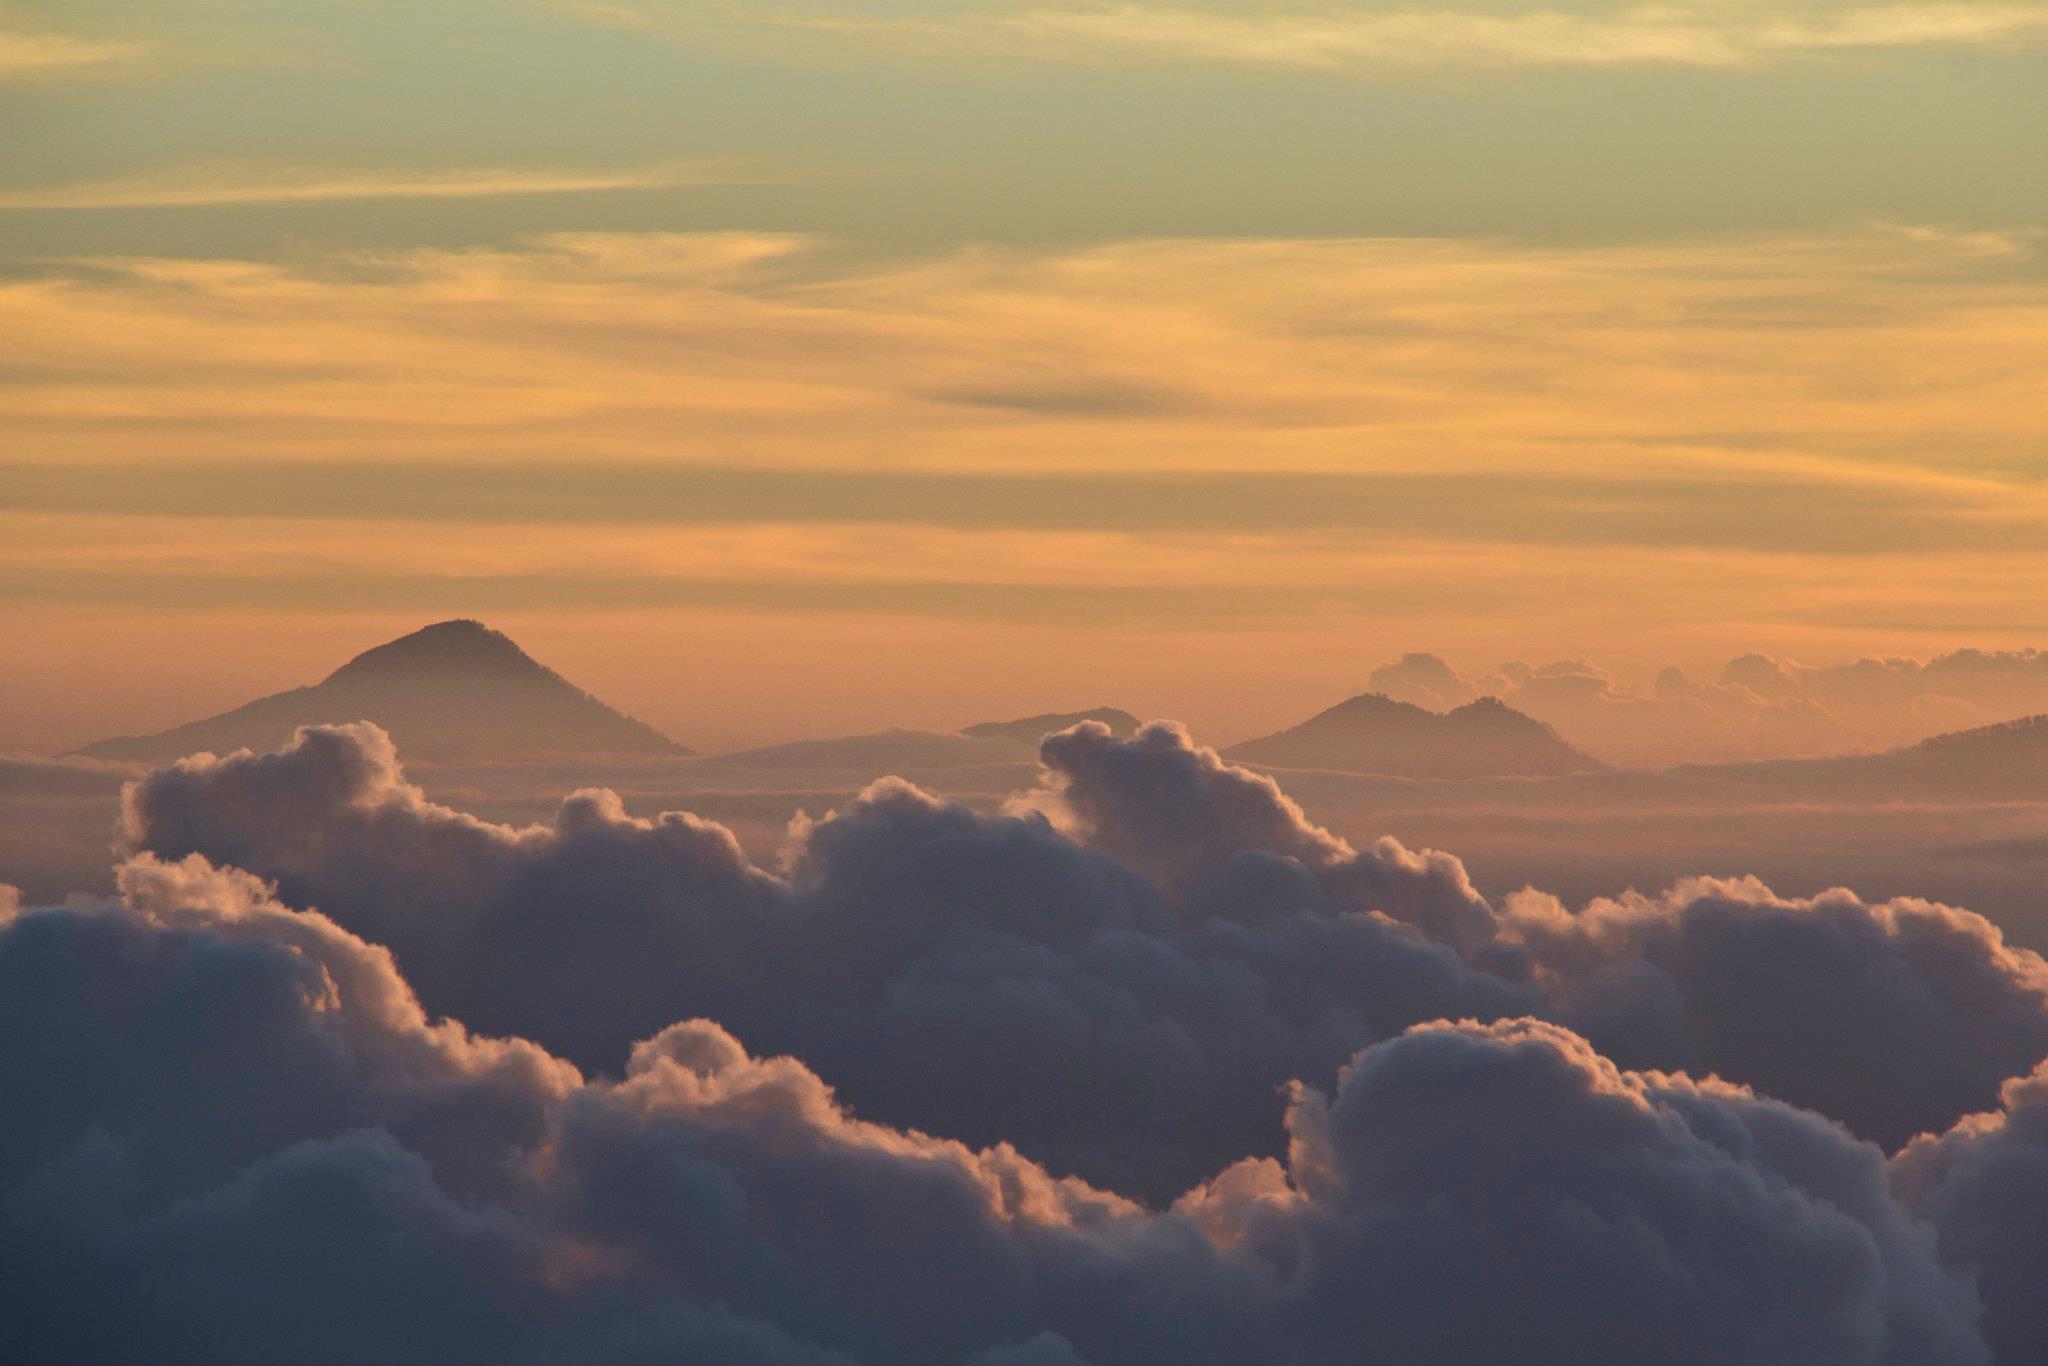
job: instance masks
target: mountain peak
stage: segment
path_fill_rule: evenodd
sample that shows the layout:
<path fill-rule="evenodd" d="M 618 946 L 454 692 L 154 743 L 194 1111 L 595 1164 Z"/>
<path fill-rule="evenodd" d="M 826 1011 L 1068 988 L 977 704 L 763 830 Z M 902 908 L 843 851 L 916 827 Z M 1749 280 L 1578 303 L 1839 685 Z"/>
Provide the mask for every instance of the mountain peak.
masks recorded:
<path fill-rule="evenodd" d="M 511 638 L 473 619 L 455 619 L 436 623 L 362 652 L 328 676 L 322 685 L 358 683 L 397 677 L 442 677 L 452 674 L 531 678 L 557 676 L 526 654 Z"/>
<path fill-rule="evenodd" d="M 201 750 L 272 749 L 284 744 L 299 725 L 369 720 L 390 732 L 404 757 L 449 761 L 495 760 L 543 755 L 610 754 L 672 755 L 690 752 L 645 724 L 614 710 L 529 656 L 511 638 L 471 618 L 437 622 L 358 654 L 317 684 L 262 698 L 228 712 L 154 735 L 107 740 L 79 751 L 92 757 L 162 762 Z"/>
<path fill-rule="evenodd" d="M 1364 693 L 1346 700 L 1287 730 L 1225 750 L 1227 758 L 1279 767 L 1320 768 L 1424 778 L 1456 778 L 1503 775 L 1537 776 L 1589 770 L 1600 766 L 1563 739 L 1554 729 L 1492 697 L 1484 697 L 1442 714 L 1378 693 Z"/>
<path fill-rule="evenodd" d="M 1425 708 L 1412 703 L 1396 699 L 1383 692 L 1369 691 L 1351 697 L 1318 715 L 1327 716 L 1388 718 L 1434 715 Z"/>

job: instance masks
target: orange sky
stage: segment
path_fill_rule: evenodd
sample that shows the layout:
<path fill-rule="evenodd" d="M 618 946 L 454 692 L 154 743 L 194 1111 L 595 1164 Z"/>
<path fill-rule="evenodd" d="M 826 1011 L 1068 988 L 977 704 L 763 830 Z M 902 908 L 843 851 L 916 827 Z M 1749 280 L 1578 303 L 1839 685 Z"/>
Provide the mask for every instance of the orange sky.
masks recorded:
<path fill-rule="evenodd" d="M 1074 10 L 862 3 L 828 21 L 762 0 L 704 19 L 677 5 L 491 7 L 452 40 L 428 5 L 365 16 L 31 4 L 0 17 L 0 107 L 46 131 L 0 157 L 0 632 L 0 748 L 46 749 L 161 726 L 315 677 L 374 641 L 449 615 L 488 619 L 585 684 L 697 745 L 724 745 L 1104 702 L 1183 718 L 1226 740 L 1334 700 L 1401 651 L 1431 649 L 1469 668 L 1584 655 L 1636 676 L 1761 648 L 1817 660 L 2038 644 L 2047 634 L 2048 292 L 2037 139 L 2013 138 L 2048 24 L 2031 6 L 1872 10 L 1827 0 L 1760 22 L 1748 7 L 1650 12 L 1589 2 L 1531 18 L 1465 5 L 1320 20 L 1201 4 Z M 506 83 L 543 53 L 560 84 Z"/>
<path fill-rule="evenodd" d="M 2028 467 L 2048 428 L 2048 291 L 2025 238 L 1874 229 L 1844 236 L 1565 250 L 1435 241 L 1143 242 L 1058 254 L 986 251 L 857 268 L 788 238 L 612 235 L 477 251 L 253 262 L 100 259 L 0 284 L 0 319 L 23 368 L 0 401 L 16 439 L 1 560 L 15 660 L 5 743 L 40 748 L 168 722 L 314 676 L 362 645 L 437 616 L 477 615 L 505 627 L 579 679 L 693 741 L 718 744 L 1100 702 L 1180 715 L 1228 736 L 1335 697 L 1392 654 L 1423 647 L 1475 663 L 1585 655 L 1643 670 L 1768 647 L 1811 657 L 2037 640 L 2047 611 L 2014 590 L 2048 569 L 2048 503 Z"/>

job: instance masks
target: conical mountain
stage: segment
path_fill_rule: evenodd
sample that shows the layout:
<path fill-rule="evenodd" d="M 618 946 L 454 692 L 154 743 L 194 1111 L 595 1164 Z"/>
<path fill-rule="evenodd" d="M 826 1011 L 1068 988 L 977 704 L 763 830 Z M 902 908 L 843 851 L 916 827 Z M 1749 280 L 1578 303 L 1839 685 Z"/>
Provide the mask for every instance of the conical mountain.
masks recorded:
<path fill-rule="evenodd" d="M 691 752 L 647 725 L 607 706 L 527 655 L 512 639 L 471 619 L 440 622 L 361 653 L 317 684 L 261 698 L 234 710 L 153 735 L 110 739 L 84 747 L 78 753 L 97 758 L 162 763 L 202 749 L 222 753 L 245 747 L 261 750 L 281 747 L 299 725 L 369 720 L 390 731 L 403 757 L 433 762 L 531 758 L 547 755 L 685 755 Z"/>
<path fill-rule="evenodd" d="M 1233 761 L 1288 768 L 1309 768 L 1421 778 L 1462 778 L 1496 776 L 1543 776 L 1600 769 L 1602 765 L 1567 742 L 1554 728 L 1489 696 L 1441 714 L 1378 694 L 1366 694 L 1347 700 L 1294 727 L 1223 751 Z"/>

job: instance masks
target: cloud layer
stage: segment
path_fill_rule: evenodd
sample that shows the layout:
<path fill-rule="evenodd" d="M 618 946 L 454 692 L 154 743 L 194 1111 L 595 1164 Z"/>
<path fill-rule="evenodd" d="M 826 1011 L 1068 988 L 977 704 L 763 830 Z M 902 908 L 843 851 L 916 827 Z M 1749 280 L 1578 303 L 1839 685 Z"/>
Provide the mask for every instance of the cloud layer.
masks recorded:
<path fill-rule="evenodd" d="M 1559 6 L 1504 13 L 1495 6 L 1388 8 L 1375 5 L 1247 14 L 1188 6 L 1128 3 L 1085 7 L 1044 6 L 929 14 L 789 18 L 782 22 L 854 38 L 890 41 L 957 53 L 1087 62 L 1146 61 L 1213 63 L 1336 72 L 1443 67 L 1666 67 L 1735 68 L 1888 48 L 2031 47 L 2048 38 L 2048 11 L 2036 4 L 1989 4 L 1594 6 Z"/>
<path fill-rule="evenodd" d="M 1880 1157 L 1819 1119 L 1718 1084 L 1619 1072 L 1569 1032 L 1533 1022 L 1428 1025 L 1359 1054 L 1327 1095 L 1297 1086 L 1286 1111 L 1287 1158 L 1239 1163 L 1159 1213 L 1047 1173 L 1003 1146 L 979 1150 L 855 1119 L 800 1062 L 751 1055 L 719 1025 L 685 1020 L 638 1044 L 617 1081 L 587 1080 L 535 1047 L 429 1022 L 384 953 L 316 915 L 285 910 L 244 874 L 142 857 L 123 870 L 124 900 L 14 913 L 0 926 L 0 1066 L 12 1114 L 0 1153 L 0 1322 L 9 1356 L 47 1359 L 342 1362 L 392 1359 L 1058 1362 L 1606 1357 L 1922 1363 L 1984 1362 L 1970 1285 L 1937 1263 L 1928 1231 L 1888 1195 Z"/>
<path fill-rule="evenodd" d="M 1271 781 L 1228 765 L 1170 724 L 1121 740 L 1086 724 L 1044 742 L 1045 783 L 988 818 L 887 779 L 826 819 L 797 823 L 779 875 L 755 869 L 724 828 L 681 813 L 636 820 L 608 792 L 575 793 L 546 825 L 512 830 L 435 805 L 403 777 L 388 741 L 372 727 L 311 728 L 281 754 L 186 761 L 130 788 L 126 834 L 134 849 L 173 859 L 196 854 L 274 879 L 281 896 L 390 947 L 430 1008 L 489 1032 L 530 1037 L 592 1071 L 616 1071 L 633 1043 L 680 1016 L 717 1018 L 755 1049 L 799 1056 L 867 1116 L 981 1144 L 1009 1140 L 1029 1157 L 1134 1195 L 1160 1201 L 1240 1155 L 1278 1153 L 1278 1086 L 1329 1074 L 1355 1051 L 1428 1019 L 1544 1016 L 1574 1028 L 1628 1066 L 1715 1074 L 1831 1116 L 1888 1148 L 1994 1103 L 2001 1082 L 2048 1055 L 2048 966 L 1971 913 L 1907 899 L 1873 906 L 1843 892 L 1790 900 L 1753 881 L 1693 880 L 1659 897 L 1599 901 L 1576 913 L 1533 891 L 1490 905 L 1455 858 L 1384 841 L 1361 851 L 1310 823 Z"/>
<path fill-rule="evenodd" d="M 2000 1109 L 1961 1120 L 1950 1132 L 1919 1138 L 1892 1162 L 1894 1188 L 1938 1229 L 1944 1259 L 1976 1278 L 1987 1304 L 1986 1334 L 1999 1361 L 2033 1361 L 2048 1351 L 2048 1310 L 2037 1290 L 2048 1276 L 2048 1223 L 2040 1215 L 2048 1206 L 2048 1063 L 2028 1076 L 2011 1080 L 2003 1090 Z"/>
<path fill-rule="evenodd" d="M 44 78 L 74 78 L 81 75 L 96 75 L 111 67 L 130 61 L 145 52 L 144 44 L 129 41 L 97 39 L 49 31 L 0 31 L 0 82 Z"/>
<path fill-rule="evenodd" d="M 755 182 L 765 175 L 732 162 L 669 163 L 623 168 L 470 167 L 415 171 L 308 170 L 260 165 L 186 168 L 143 176 L 33 188 L 0 190 L 0 210 L 49 210 L 199 207 L 388 199 L 441 199 L 577 193 Z"/>

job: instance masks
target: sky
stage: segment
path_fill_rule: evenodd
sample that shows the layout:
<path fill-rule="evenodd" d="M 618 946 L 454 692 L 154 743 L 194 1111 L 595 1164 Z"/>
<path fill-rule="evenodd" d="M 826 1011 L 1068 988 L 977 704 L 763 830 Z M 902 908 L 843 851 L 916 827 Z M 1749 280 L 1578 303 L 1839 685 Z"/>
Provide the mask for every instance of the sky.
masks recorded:
<path fill-rule="evenodd" d="M 1236 740 L 1327 706 L 1401 652 L 1427 648 L 1477 672 L 1504 660 L 1593 656 L 1620 670 L 1703 669 L 1753 649 L 1810 660 L 2038 645 L 2048 633 L 2048 119 L 2048 4 L 1581 4 L 543 3 L 539 0 L 64 2 L 0 5 L 0 634 L 0 749 L 48 750 L 164 726 L 318 677 L 356 651 L 438 617 L 480 616 L 613 703 L 703 748 L 1110 703 Z"/>

